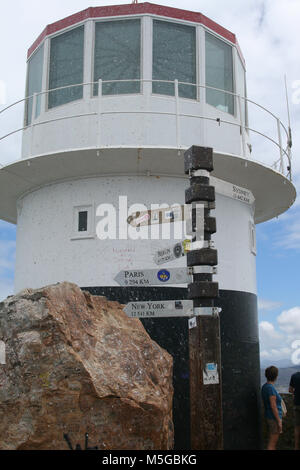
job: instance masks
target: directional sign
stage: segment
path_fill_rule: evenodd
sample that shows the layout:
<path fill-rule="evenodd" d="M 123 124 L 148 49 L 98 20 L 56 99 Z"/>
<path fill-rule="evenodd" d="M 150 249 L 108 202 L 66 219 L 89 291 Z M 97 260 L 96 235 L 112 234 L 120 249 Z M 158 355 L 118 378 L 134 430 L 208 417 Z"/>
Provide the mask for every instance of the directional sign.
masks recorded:
<path fill-rule="evenodd" d="M 135 227 L 145 226 L 157 224 L 169 223 L 187 220 L 191 218 L 191 204 L 181 205 L 177 205 L 175 204 L 166 208 L 162 208 L 150 210 L 146 211 L 136 212 L 130 215 L 127 219 L 127 223 Z M 211 209 L 215 208 L 215 202 L 204 202 L 198 203 L 193 204 L 193 207 L 200 206 L 203 211 L 204 208 Z"/>
<path fill-rule="evenodd" d="M 175 245 L 158 250 L 154 256 L 154 262 L 158 265 L 163 264 L 176 259 L 181 258 L 181 257 L 186 255 L 188 251 L 190 251 L 191 240 L 187 239 L 183 241 L 175 244 Z"/>
<path fill-rule="evenodd" d="M 125 270 L 118 273 L 118 275 L 113 279 L 121 286 L 144 286 L 155 285 L 178 284 L 184 284 L 192 282 L 192 276 L 191 269 L 187 267 L 181 267 L 183 268 L 161 269 L 130 270 Z"/>
<path fill-rule="evenodd" d="M 156 224 L 167 223 L 181 221 L 185 220 L 185 213 L 188 209 L 183 205 L 176 205 L 165 208 L 156 209 L 140 212 L 136 212 L 132 214 L 128 217 L 127 222 L 134 227 L 138 227 L 147 225 Z"/>
<path fill-rule="evenodd" d="M 124 309 L 124 311 L 129 317 L 136 318 L 144 318 L 167 317 L 189 317 L 193 315 L 193 300 L 171 300 L 169 301 L 156 301 L 138 302 L 134 302 L 128 303 Z"/>

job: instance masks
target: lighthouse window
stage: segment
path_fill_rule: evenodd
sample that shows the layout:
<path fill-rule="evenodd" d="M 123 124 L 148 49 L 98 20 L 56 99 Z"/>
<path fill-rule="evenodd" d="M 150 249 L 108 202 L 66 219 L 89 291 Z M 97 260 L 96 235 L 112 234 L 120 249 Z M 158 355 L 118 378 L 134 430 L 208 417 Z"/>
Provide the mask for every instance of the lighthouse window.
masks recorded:
<path fill-rule="evenodd" d="M 118 21 L 96 22 L 95 27 L 94 73 L 94 81 L 101 79 L 104 81 L 125 80 L 122 82 L 116 83 L 103 83 L 102 91 L 103 95 L 137 93 L 140 93 L 140 82 L 134 80 L 140 80 L 141 56 L 141 27 L 140 20 L 124 20 Z M 98 95 L 98 84 L 94 84 L 94 95 Z"/>
<path fill-rule="evenodd" d="M 48 101 L 48 107 L 50 108 L 77 100 L 83 97 L 83 86 L 67 86 L 72 85 L 81 84 L 83 81 L 83 61 L 84 27 L 80 26 L 51 39 L 50 56 L 49 90 L 61 87 L 67 87 L 63 89 L 49 92 Z"/>
<path fill-rule="evenodd" d="M 71 238 L 73 240 L 92 238 L 94 238 L 94 232 L 95 226 L 93 205 L 89 204 L 85 205 L 77 206 L 73 207 L 73 218 Z"/>
<path fill-rule="evenodd" d="M 233 68 L 232 47 L 223 41 L 208 33 L 206 33 L 206 56 L 205 60 L 206 64 L 206 85 L 215 88 L 229 92 L 233 92 Z M 234 99 L 232 94 L 216 90 L 206 89 L 206 102 L 211 105 L 227 113 L 234 114 Z"/>
<path fill-rule="evenodd" d="M 88 212 L 86 211 L 79 211 L 78 214 L 78 231 L 81 232 L 86 232 L 88 227 Z"/>
<path fill-rule="evenodd" d="M 196 31 L 194 27 L 164 21 L 154 20 L 153 23 L 153 80 L 161 80 L 161 82 L 153 82 L 153 93 L 174 96 L 175 92 L 174 84 L 162 82 L 165 81 L 173 81 L 177 79 L 177 81 L 195 85 L 179 84 L 179 96 L 186 98 L 197 99 L 196 76 Z"/>
<path fill-rule="evenodd" d="M 31 57 L 28 62 L 28 72 L 27 85 L 26 96 L 30 97 L 26 103 L 25 119 L 26 125 L 30 124 L 32 120 L 33 94 L 41 92 L 42 86 L 43 61 L 44 57 L 44 46 L 42 45 Z M 41 95 L 37 95 L 36 99 L 36 103 L 34 115 L 34 118 L 40 114 L 41 106 Z"/>
<path fill-rule="evenodd" d="M 244 67 L 240 59 L 238 57 L 237 62 L 237 77 L 236 81 L 237 93 L 241 95 L 242 97 L 246 97 L 246 88 L 245 71 Z M 247 112 L 247 104 L 246 100 L 242 99 L 241 100 L 241 105 L 242 119 L 243 125 L 248 125 Z"/>

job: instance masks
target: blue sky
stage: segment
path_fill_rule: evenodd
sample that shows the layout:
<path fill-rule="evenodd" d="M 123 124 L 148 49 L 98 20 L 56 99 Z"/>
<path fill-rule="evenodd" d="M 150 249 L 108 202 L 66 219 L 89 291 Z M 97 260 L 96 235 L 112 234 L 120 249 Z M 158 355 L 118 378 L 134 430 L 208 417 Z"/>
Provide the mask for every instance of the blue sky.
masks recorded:
<path fill-rule="evenodd" d="M 196 11 L 200 11 L 236 34 L 246 60 L 248 96 L 271 110 L 286 123 L 287 118 L 284 83 L 284 76 L 286 73 L 293 133 L 293 163 L 294 183 L 296 188 L 300 189 L 300 62 L 299 58 L 300 42 L 299 38 L 300 8 L 299 0 L 207 0 L 180 0 L 168 1 L 160 0 L 159 4 Z M 297 200 L 295 205 L 285 214 L 276 219 L 257 226 L 257 275 L 261 348 L 261 357 L 267 361 L 289 360 L 293 351 L 292 343 L 300 337 L 300 206 Z M 4 2 L 1 6 L 0 29 L 0 54 L 1 58 L 0 81 L 0 109 L 24 96 L 26 51 L 47 24 L 88 7 L 112 4 L 130 3 L 130 1 L 91 1 L 87 4 L 85 0 L 53 0 L 49 4 L 35 0 L 17 0 L 13 2 Z M 0 221 L 0 299 L 12 292 L 13 286 L 16 231 L 14 226 Z M 14 137 L 5 142 L 0 143 L 0 164 L 18 159 L 20 155 L 20 137 Z M 263 143 L 255 140 L 253 144 L 253 157 L 270 165 L 277 157 L 277 152 L 270 146 L 265 147 Z M 0 135 L 19 127 L 22 122 L 22 108 L 11 112 L 4 123 L 0 118 Z M 249 108 L 250 123 L 262 128 L 268 125 L 262 116 L 254 114 L 254 110 Z M 3 91 L 5 87 L 5 101 Z"/>

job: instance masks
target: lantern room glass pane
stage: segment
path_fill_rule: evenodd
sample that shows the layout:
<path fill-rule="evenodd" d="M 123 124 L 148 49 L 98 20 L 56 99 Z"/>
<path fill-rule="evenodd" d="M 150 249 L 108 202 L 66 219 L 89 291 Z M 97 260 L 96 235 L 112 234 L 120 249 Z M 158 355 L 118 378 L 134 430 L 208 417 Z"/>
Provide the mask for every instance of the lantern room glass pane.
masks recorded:
<path fill-rule="evenodd" d="M 83 62 L 84 40 L 84 26 L 80 26 L 51 39 L 50 57 L 49 90 L 61 87 L 83 83 Z M 74 86 L 60 90 L 49 92 L 48 103 L 48 107 L 50 108 L 71 102 L 83 98 L 83 85 L 80 86 Z"/>
<path fill-rule="evenodd" d="M 236 86 L 236 90 L 237 94 L 241 95 L 241 97 L 245 97 L 246 99 L 246 76 L 244 67 L 239 57 L 237 59 L 237 69 Z M 248 126 L 247 111 L 247 101 L 242 98 L 241 100 L 242 114 L 242 119 L 243 125 L 244 125 Z"/>
<path fill-rule="evenodd" d="M 118 21 L 97 22 L 95 25 L 95 40 L 94 63 L 94 83 L 100 79 L 104 81 L 115 80 L 129 80 L 124 82 L 114 83 L 103 83 L 102 94 L 106 95 L 117 94 L 140 93 L 140 82 L 131 80 L 140 80 L 141 72 L 141 24 L 140 20 L 122 20 Z M 98 84 L 94 84 L 94 95 L 98 95 Z"/>
<path fill-rule="evenodd" d="M 173 81 L 176 79 L 180 82 L 190 83 L 195 85 L 179 84 L 179 96 L 191 99 L 197 99 L 196 74 L 196 29 L 190 26 L 157 20 L 153 20 L 153 80 L 160 80 Z M 153 82 L 153 93 L 175 96 L 174 84 L 161 82 Z"/>
<path fill-rule="evenodd" d="M 208 33 L 206 33 L 206 85 L 212 87 L 231 92 L 233 92 L 233 68 L 232 47 L 223 41 Z M 227 113 L 234 114 L 234 97 L 230 94 L 215 90 L 206 89 L 206 102 L 211 105 Z"/>
<path fill-rule="evenodd" d="M 32 116 L 33 97 L 31 96 L 35 93 L 41 92 L 42 86 L 43 63 L 44 57 L 44 47 L 42 44 L 39 49 L 32 55 L 28 62 L 28 72 L 27 85 L 26 96 L 30 97 L 26 102 L 25 121 L 27 125 L 31 124 Z M 40 113 L 41 109 L 41 95 L 36 95 L 36 107 L 34 117 L 38 117 Z"/>

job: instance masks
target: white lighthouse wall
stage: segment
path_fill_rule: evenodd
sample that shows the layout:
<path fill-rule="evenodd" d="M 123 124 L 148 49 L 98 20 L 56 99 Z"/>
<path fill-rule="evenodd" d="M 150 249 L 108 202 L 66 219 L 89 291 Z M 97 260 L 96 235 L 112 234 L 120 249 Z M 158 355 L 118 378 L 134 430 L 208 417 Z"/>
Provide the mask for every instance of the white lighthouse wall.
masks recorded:
<path fill-rule="evenodd" d="M 51 153 L 90 148 L 113 147 L 163 147 L 174 148 L 179 147 L 186 148 L 192 144 L 212 147 L 218 152 L 242 155 L 242 143 L 239 123 L 238 119 L 208 105 L 188 100 L 180 99 L 177 111 L 175 97 L 163 97 L 138 95 L 126 96 L 105 97 L 101 99 L 91 98 L 88 102 L 80 101 L 52 109 L 47 112 L 47 120 L 43 114 L 37 119 L 35 124 L 23 132 L 23 158 Z M 222 123 L 218 125 L 217 118 L 224 119 L 234 124 Z M 44 121 L 49 121 L 41 125 L 37 124 Z M 212 120 L 203 119 L 203 115 Z"/>
<path fill-rule="evenodd" d="M 153 258 L 159 249 L 172 246 L 180 240 L 109 240 L 99 240 L 96 234 L 97 223 L 104 218 L 96 215 L 97 207 L 102 204 L 114 204 L 118 220 L 119 196 L 128 196 L 128 208 L 137 203 L 144 204 L 148 210 L 152 204 L 182 204 L 184 200 L 184 191 L 189 185 L 187 178 L 126 176 L 92 178 L 65 182 L 44 187 L 24 196 L 18 203 L 17 245 L 15 287 L 16 293 L 24 288 L 35 288 L 62 281 L 71 281 L 83 287 L 96 286 L 117 286 L 114 278 L 120 270 L 157 268 Z M 251 204 L 230 197 L 230 191 L 218 190 L 218 181 L 214 179 L 216 186 L 216 210 L 210 214 L 217 217 L 217 232 L 213 237 L 218 252 L 219 262 L 217 280 L 221 289 L 256 293 L 255 257 L 253 243 L 253 208 Z M 89 211 L 88 233 L 76 232 L 77 226 L 76 217 L 80 209 Z M 168 268 L 186 266 L 186 256 L 159 266 Z M 129 214 L 122 213 L 127 228 L 126 220 Z M 222 182 L 220 189 L 228 184 Z M 117 220 L 117 232 L 120 227 Z"/>

